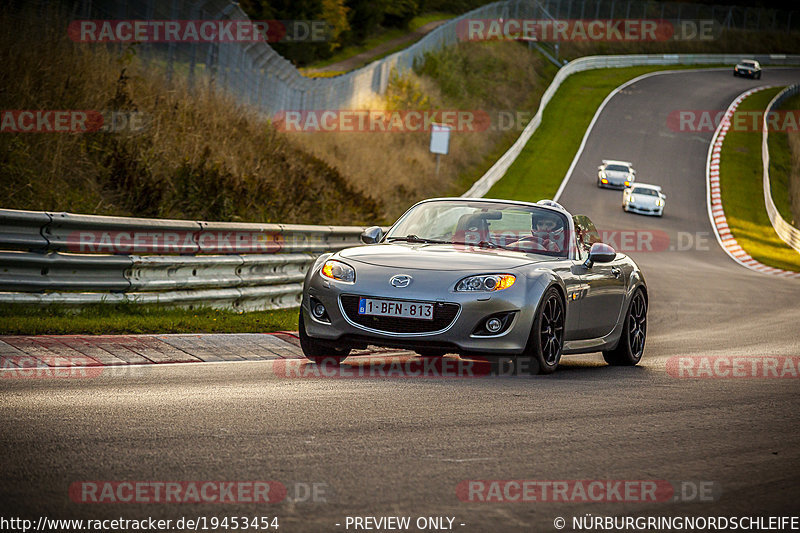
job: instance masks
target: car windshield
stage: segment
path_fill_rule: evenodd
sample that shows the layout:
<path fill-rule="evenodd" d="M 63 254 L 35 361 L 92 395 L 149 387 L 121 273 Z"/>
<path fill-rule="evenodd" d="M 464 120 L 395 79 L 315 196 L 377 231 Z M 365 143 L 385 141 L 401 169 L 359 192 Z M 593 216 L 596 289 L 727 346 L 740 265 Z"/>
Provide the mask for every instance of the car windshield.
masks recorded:
<path fill-rule="evenodd" d="M 535 206 L 484 201 L 461 201 L 443 200 L 422 203 L 412 208 L 394 225 L 385 238 L 385 242 L 401 242 L 464 245 L 490 249 L 499 248 L 530 253 L 539 253 L 562 257 L 568 257 L 569 227 L 566 214 L 551 209 Z"/>
<path fill-rule="evenodd" d="M 656 190 L 648 188 L 644 188 L 638 187 L 640 188 L 634 188 L 632 192 L 633 194 L 651 196 L 658 196 L 658 192 Z"/>
<path fill-rule="evenodd" d="M 605 170 L 608 171 L 629 172 L 629 168 L 626 166 L 615 164 L 611 164 L 606 166 Z"/>
<path fill-rule="evenodd" d="M 741 65 L 748 67 L 755 67 L 755 63 L 754 62 L 746 61 L 742 61 Z"/>

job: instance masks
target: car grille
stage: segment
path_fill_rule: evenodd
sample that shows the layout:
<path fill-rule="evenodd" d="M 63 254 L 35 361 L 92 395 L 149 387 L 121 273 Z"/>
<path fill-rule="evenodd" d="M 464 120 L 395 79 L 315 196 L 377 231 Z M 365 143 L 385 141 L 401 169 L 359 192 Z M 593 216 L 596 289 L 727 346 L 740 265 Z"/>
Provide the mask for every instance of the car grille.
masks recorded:
<path fill-rule="evenodd" d="M 343 309 L 348 319 L 355 323 L 370 329 L 392 333 L 430 333 L 445 329 L 452 324 L 458 313 L 459 304 L 438 302 L 434 304 L 433 320 L 425 320 L 409 318 L 362 315 L 358 314 L 359 301 L 361 297 L 356 295 L 341 295 L 340 298 Z"/>

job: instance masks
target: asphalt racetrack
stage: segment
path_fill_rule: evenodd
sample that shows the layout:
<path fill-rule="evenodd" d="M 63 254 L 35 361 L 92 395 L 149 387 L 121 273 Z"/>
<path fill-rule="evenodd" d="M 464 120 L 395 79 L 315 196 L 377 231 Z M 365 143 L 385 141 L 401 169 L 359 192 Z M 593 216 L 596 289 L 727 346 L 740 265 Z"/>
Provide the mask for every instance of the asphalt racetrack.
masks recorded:
<path fill-rule="evenodd" d="M 754 273 L 734 263 L 717 244 L 707 215 L 705 169 L 711 131 L 683 132 L 667 127 L 667 115 L 674 110 L 723 110 L 745 89 L 764 84 L 784 85 L 800 81 L 800 69 L 765 69 L 762 81 L 733 78 L 729 69 L 663 74 L 642 79 L 611 99 L 599 118 L 560 201 L 573 213 L 587 213 L 601 229 L 619 231 L 664 231 L 669 245 L 660 251 L 630 251 L 644 271 L 650 290 L 649 331 L 644 359 L 637 368 L 606 367 L 599 354 L 565 357 L 557 373 L 545 377 L 513 376 L 453 379 L 370 377 L 363 379 L 285 378 L 270 361 L 139 366 L 134 372 L 82 380 L 1 380 L 0 385 L 0 503 L 4 516 L 65 518 L 277 516 L 281 531 L 357 531 L 347 517 L 410 516 L 414 527 L 418 517 L 450 517 L 456 531 L 557 531 L 553 520 L 562 516 L 571 532 L 573 516 L 775 516 L 797 514 L 800 500 L 800 389 L 799 379 L 694 379 L 675 375 L 674 357 L 800 357 L 800 281 Z M 288 495 L 276 504 L 77 503 L 68 495 L 71 484 L 87 480 L 128 481 L 275 480 L 287 487 Z M 654 501 L 582 501 L 571 492 L 570 501 L 480 501 L 457 490 L 468 480 L 661 480 L 676 488 L 673 495 Z M 596 189 L 596 167 L 604 157 L 633 161 L 640 181 L 662 185 L 668 197 L 665 216 L 659 219 L 623 213 L 620 192 Z M 353 359 L 349 366 L 373 364 Z M 306 489 L 317 486 L 316 498 Z"/>

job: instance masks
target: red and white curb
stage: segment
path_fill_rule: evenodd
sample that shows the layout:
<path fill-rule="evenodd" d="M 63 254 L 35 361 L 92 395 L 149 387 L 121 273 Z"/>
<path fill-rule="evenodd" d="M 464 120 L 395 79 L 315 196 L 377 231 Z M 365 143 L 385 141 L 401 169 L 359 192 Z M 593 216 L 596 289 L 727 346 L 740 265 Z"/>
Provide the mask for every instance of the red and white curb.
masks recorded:
<path fill-rule="evenodd" d="M 284 331 L 272 333 L 122 335 L 15 335 L 0 336 L 0 376 L 4 370 L 25 370 L 33 368 L 57 368 L 118 367 L 202 362 L 209 363 L 238 362 L 289 359 L 305 359 L 296 332 Z M 352 350 L 351 356 L 389 357 L 407 352 L 386 348 L 371 347 L 363 350 Z"/>
<path fill-rule="evenodd" d="M 721 247 L 734 261 L 747 268 L 761 273 L 793 278 L 800 278 L 800 273 L 767 266 L 754 259 L 739 244 L 733 236 L 728 225 L 721 199 L 720 178 L 720 163 L 721 151 L 724 140 L 731 125 L 731 118 L 741 102 L 755 92 L 771 88 L 773 86 L 761 86 L 744 92 L 735 99 L 727 109 L 715 132 L 710 145 L 706 165 L 707 199 L 708 214 L 717 239 Z"/>

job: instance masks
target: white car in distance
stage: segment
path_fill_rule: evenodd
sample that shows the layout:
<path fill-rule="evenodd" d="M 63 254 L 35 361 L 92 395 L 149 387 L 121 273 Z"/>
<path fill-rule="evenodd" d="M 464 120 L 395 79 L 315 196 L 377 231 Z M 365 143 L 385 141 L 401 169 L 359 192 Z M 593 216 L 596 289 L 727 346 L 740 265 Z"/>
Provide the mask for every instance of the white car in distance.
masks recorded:
<path fill-rule="evenodd" d="M 635 180 L 635 170 L 630 162 L 614 160 L 603 160 L 602 165 L 598 166 L 597 186 L 603 188 L 623 189 L 632 185 Z"/>
<path fill-rule="evenodd" d="M 622 206 L 625 211 L 648 215 L 662 216 L 666 200 L 666 196 L 661 190 L 660 186 L 639 183 L 624 188 Z"/>

